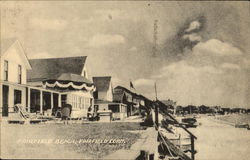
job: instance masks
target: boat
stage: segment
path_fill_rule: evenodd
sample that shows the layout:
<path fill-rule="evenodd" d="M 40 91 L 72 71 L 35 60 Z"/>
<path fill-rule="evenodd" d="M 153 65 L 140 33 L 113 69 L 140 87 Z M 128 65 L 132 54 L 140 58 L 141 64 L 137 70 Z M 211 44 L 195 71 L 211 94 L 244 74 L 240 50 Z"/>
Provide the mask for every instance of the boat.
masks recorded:
<path fill-rule="evenodd" d="M 235 128 L 247 128 L 248 129 L 249 128 L 249 124 L 245 123 L 241 123 L 243 124 L 235 124 Z"/>
<path fill-rule="evenodd" d="M 198 126 L 196 118 L 182 118 L 181 122 L 182 120 L 182 123 L 181 124 L 187 128 L 196 128 Z"/>

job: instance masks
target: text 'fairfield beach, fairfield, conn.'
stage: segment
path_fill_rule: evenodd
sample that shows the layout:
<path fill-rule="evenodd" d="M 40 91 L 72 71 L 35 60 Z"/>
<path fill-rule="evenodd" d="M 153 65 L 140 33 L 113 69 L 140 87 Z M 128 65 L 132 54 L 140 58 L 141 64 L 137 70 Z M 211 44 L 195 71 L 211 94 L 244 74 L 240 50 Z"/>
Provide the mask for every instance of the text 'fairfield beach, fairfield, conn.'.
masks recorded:
<path fill-rule="evenodd" d="M 94 139 L 88 138 L 86 139 L 21 139 L 17 140 L 17 143 L 36 144 L 124 144 L 126 143 L 124 139 Z"/>

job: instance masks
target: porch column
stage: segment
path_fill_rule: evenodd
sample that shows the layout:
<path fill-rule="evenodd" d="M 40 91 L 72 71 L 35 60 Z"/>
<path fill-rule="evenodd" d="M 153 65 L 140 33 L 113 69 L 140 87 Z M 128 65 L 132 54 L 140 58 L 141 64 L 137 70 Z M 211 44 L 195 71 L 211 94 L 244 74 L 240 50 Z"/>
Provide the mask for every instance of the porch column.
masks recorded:
<path fill-rule="evenodd" d="M 3 106 L 2 101 L 3 103 L 3 98 L 2 87 L 3 89 L 1 82 L 0 85 L 0 112 L 4 112 L 2 110 Z"/>
<path fill-rule="evenodd" d="M 92 107 L 94 107 L 94 98 L 90 98 L 92 99 L 91 103 L 92 101 Z"/>
<path fill-rule="evenodd" d="M 31 109 L 30 104 L 31 98 L 30 100 L 31 94 L 31 90 L 28 86 L 28 91 L 27 89 L 28 93 L 28 99 L 26 100 L 28 100 L 27 104 L 28 108 L 28 112 L 30 112 L 30 107 Z"/>
<path fill-rule="evenodd" d="M 88 111 L 88 108 L 86 108 L 86 99 L 87 98 L 83 97 L 84 101 L 84 109 L 86 110 L 87 109 Z"/>
<path fill-rule="evenodd" d="M 9 113 L 14 111 L 14 89 L 12 85 L 9 85 L 9 94 L 8 99 L 9 97 L 8 102 L 9 107 L 8 105 L 8 111 Z"/>
<path fill-rule="evenodd" d="M 119 104 L 119 111 L 121 114 L 122 111 L 122 107 L 120 102 Z"/>
<path fill-rule="evenodd" d="M 52 110 L 54 106 L 53 97 L 53 92 L 51 92 L 51 108 Z"/>
<path fill-rule="evenodd" d="M 43 92 L 44 91 L 40 90 L 40 113 L 43 113 Z"/>
<path fill-rule="evenodd" d="M 62 107 L 61 104 L 61 94 L 58 94 L 58 107 Z"/>

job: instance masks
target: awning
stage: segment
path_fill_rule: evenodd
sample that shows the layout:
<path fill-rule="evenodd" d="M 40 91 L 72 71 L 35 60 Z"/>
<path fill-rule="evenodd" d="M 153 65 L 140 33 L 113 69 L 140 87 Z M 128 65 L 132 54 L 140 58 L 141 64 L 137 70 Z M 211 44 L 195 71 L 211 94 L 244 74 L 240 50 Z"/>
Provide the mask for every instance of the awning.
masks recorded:
<path fill-rule="evenodd" d="M 86 89 L 84 90 L 91 91 L 91 90 L 93 91 L 95 90 L 95 86 L 94 85 L 91 81 L 80 75 L 69 73 L 62 73 L 58 78 L 54 79 L 48 79 L 43 81 L 43 85 L 44 89 L 46 87 L 54 88 L 55 87 L 63 88 L 64 89 L 71 88 L 79 90 Z"/>

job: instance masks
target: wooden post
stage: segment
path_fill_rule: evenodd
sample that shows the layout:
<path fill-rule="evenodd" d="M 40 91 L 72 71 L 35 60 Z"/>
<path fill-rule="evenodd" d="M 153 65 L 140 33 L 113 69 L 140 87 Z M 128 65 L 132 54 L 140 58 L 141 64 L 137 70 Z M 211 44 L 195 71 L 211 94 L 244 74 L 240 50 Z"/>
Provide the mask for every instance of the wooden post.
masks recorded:
<path fill-rule="evenodd" d="M 158 104 L 156 102 L 155 107 L 155 123 L 158 130 L 159 121 L 158 123 L 159 120 L 158 119 Z"/>
<path fill-rule="evenodd" d="M 43 92 L 44 91 L 40 90 L 40 112 L 42 115 L 43 111 Z"/>
<path fill-rule="evenodd" d="M 58 94 L 58 107 L 62 107 L 61 98 L 61 94 Z"/>
<path fill-rule="evenodd" d="M 191 159 L 194 160 L 195 160 L 195 151 L 194 142 L 194 138 L 191 134 L 190 137 L 191 135 Z"/>
<path fill-rule="evenodd" d="M 149 160 L 154 160 L 154 154 L 149 154 Z"/>
<path fill-rule="evenodd" d="M 32 111 L 30 110 L 31 108 L 30 104 L 31 102 L 30 103 L 31 99 L 31 89 L 28 87 L 27 93 L 28 91 L 28 95 L 27 102 L 28 100 L 27 104 L 28 108 L 28 112 Z"/>
<path fill-rule="evenodd" d="M 54 102 L 53 99 L 54 101 L 53 96 L 53 92 L 51 92 L 51 108 L 52 110 L 54 106 Z"/>

